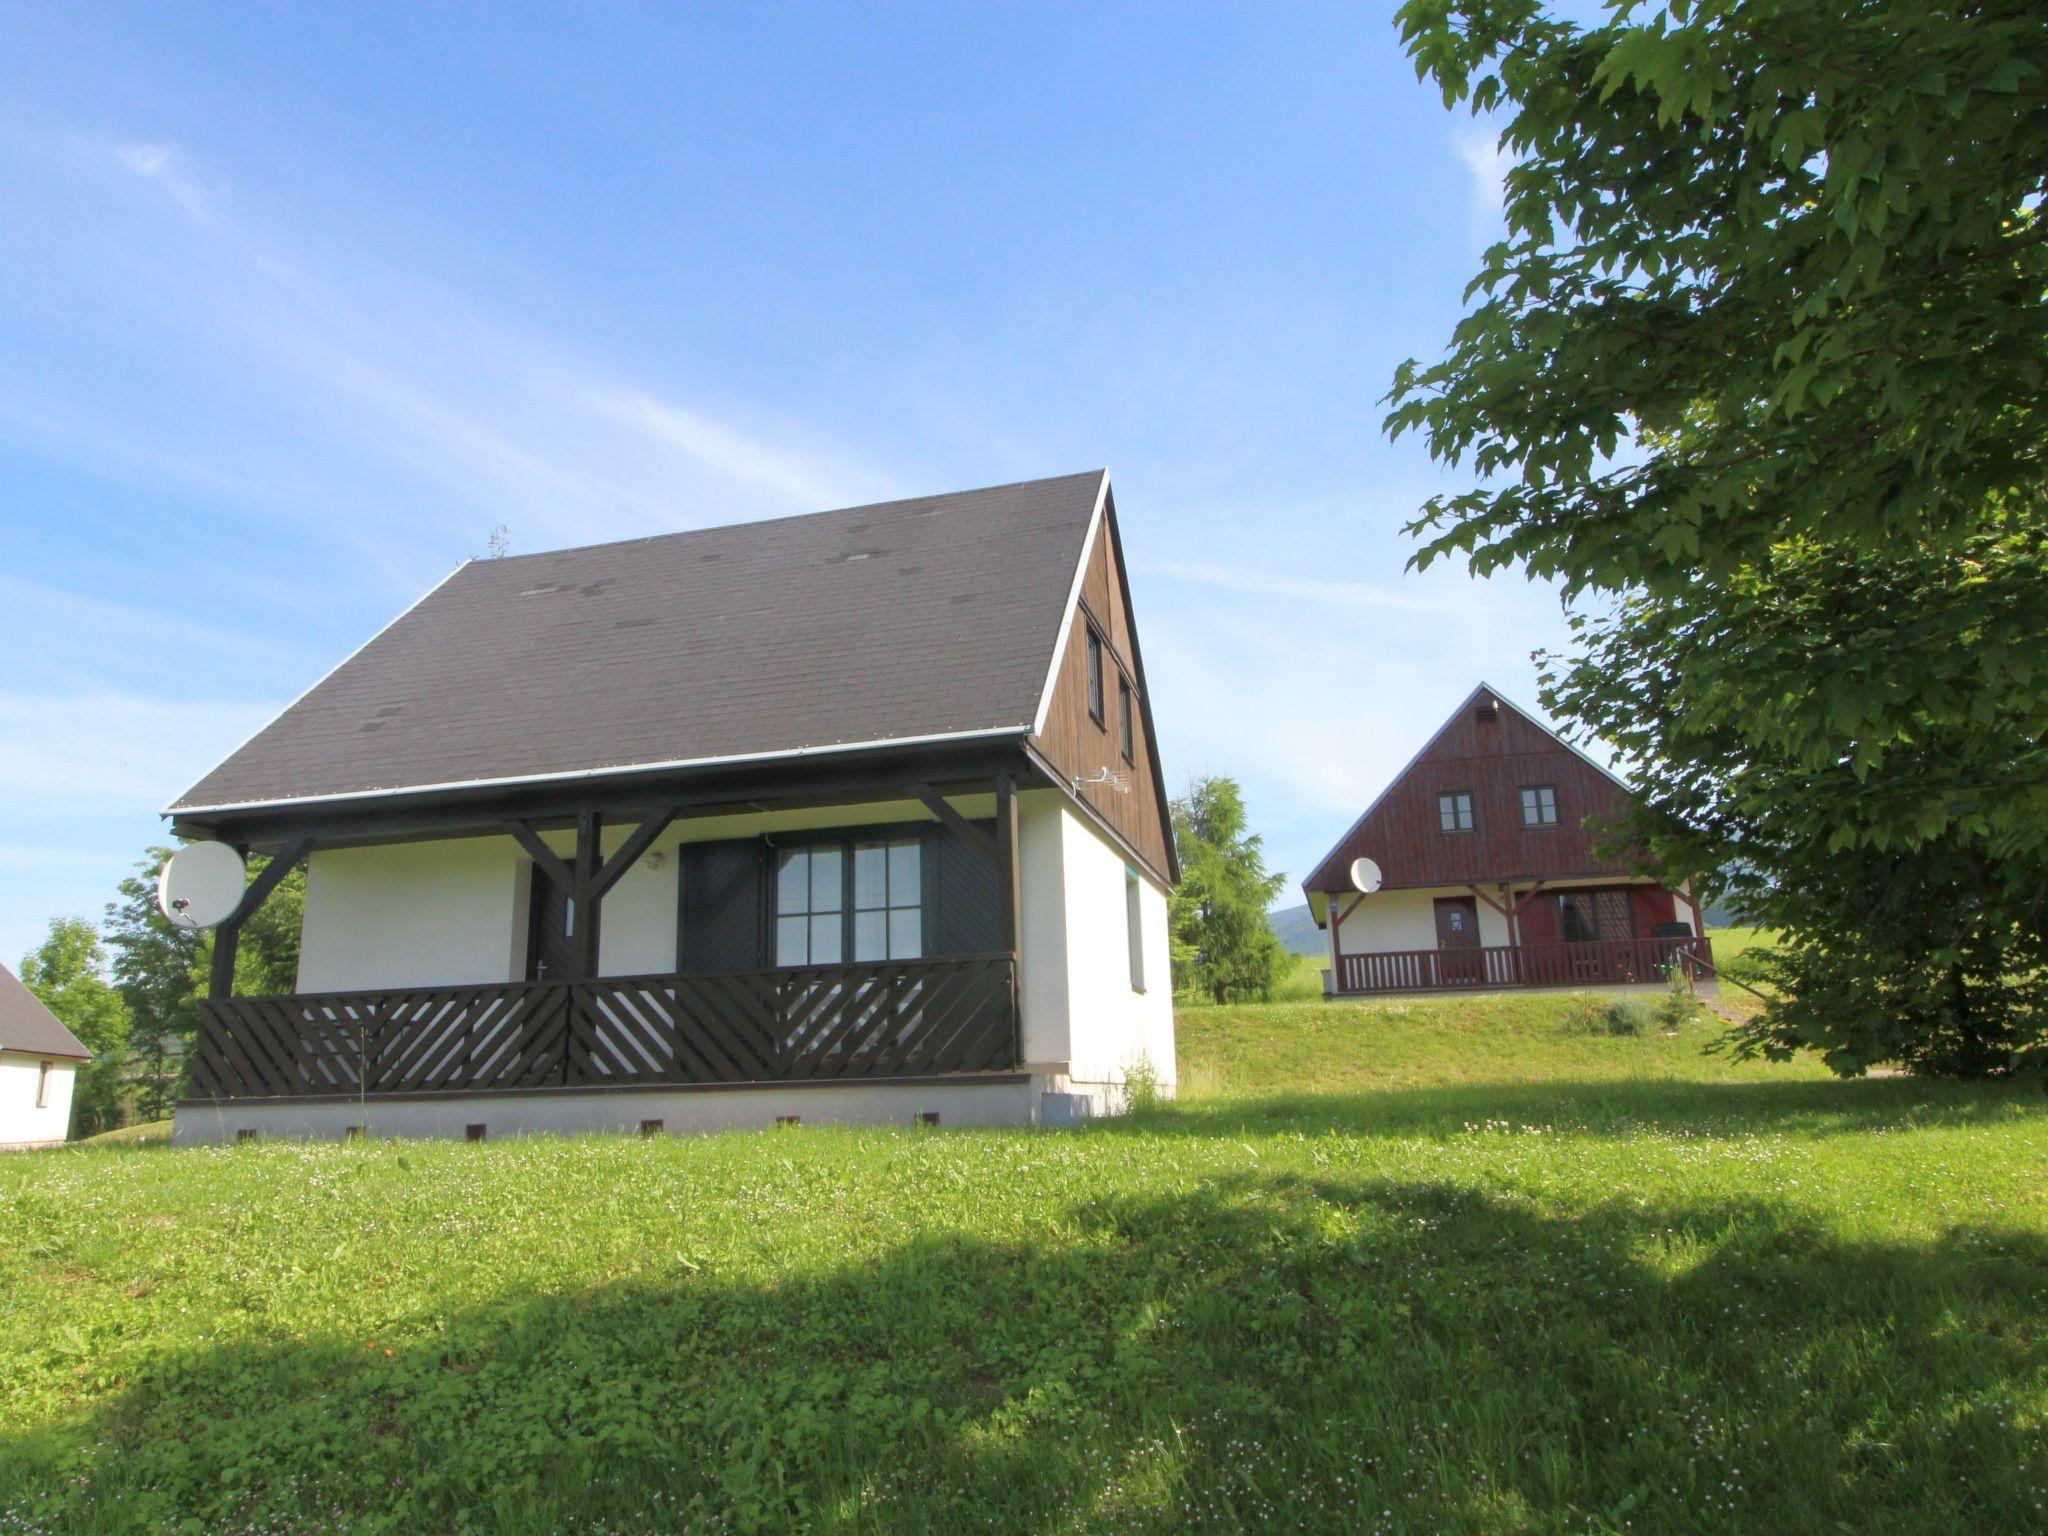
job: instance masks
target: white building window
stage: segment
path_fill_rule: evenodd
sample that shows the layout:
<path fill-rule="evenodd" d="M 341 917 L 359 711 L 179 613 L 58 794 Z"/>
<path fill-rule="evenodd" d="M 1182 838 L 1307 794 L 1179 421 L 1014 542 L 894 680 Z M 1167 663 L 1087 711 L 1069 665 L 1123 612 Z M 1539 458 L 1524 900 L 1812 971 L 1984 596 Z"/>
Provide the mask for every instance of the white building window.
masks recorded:
<path fill-rule="evenodd" d="M 1141 885 L 1137 874 L 1127 867 L 1125 873 L 1127 936 L 1130 982 L 1134 992 L 1143 993 L 1146 989 L 1142 928 Z"/>
<path fill-rule="evenodd" d="M 841 846 L 783 850 L 778 859 L 776 894 L 776 963 L 780 966 L 841 964 L 844 956 L 844 860 Z"/>
<path fill-rule="evenodd" d="M 781 851 L 777 858 L 775 960 L 777 966 L 823 965 L 921 958 L 923 951 L 924 864 L 921 839 L 912 837 L 820 843 Z"/>
<path fill-rule="evenodd" d="M 47 1108 L 49 1104 L 50 1083 L 54 1072 L 54 1063 L 50 1061 L 42 1061 L 39 1065 L 39 1071 L 36 1102 L 36 1108 Z"/>

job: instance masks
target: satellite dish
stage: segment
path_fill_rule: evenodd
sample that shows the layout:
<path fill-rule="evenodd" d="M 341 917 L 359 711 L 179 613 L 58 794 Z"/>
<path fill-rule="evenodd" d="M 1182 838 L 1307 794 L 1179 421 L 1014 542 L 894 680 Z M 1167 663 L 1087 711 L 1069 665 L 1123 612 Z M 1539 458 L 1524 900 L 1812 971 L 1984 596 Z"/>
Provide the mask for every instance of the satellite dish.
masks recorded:
<path fill-rule="evenodd" d="M 1352 862 L 1349 873 L 1352 886 L 1362 894 L 1369 894 L 1378 890 L 1382 883 L 1382 873 L 1376 862 L 1369 858 L 1361 857 Z"/>
<path fill-rule="evenodd" d="M 194 843 L 181 849 L 165 865 L 158 881 L 157 904 L 172 925 L 189 931 L 213 927 L 229 917 L 241 901 L 247 880 L 244 859 L 228 844 L 210 841 Z"/>

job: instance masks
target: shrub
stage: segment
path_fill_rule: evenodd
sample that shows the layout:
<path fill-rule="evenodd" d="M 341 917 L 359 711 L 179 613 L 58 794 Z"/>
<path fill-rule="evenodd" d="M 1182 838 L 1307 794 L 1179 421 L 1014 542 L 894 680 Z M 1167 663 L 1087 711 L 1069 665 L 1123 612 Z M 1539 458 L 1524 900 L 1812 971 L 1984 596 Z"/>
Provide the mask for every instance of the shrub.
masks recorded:
<path fill-rule="evenodd" d="M 1612 998 L 1589 998 L 1584 1000 L 1573 1017 L 1573 1023 L 1578 1032 L 1621 1037 L 1635 1037 L 1645 1035 L 1660 1015 L 1649 1003 L 1638 997 L 1625 996 Z"/>

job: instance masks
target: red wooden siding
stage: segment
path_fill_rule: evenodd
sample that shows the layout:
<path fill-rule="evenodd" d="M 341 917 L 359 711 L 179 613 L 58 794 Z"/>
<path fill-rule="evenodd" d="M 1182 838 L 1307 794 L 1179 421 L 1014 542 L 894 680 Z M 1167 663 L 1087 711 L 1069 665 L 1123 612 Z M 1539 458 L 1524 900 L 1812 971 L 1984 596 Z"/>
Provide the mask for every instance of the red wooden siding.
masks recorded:
<path fill-rule="evenodd" d="M 1138 664 L 1126 583 L 1115 559 L 1113 509 L 1107 506 L 1082 579 L 1079 605 L 1063 648 L 1044 731 L 1033 740 L 1048 761 L 1067 778 L 1089 778 L 1107 766 L 1124 778 L 1128 789 L 1121 792 L 1109 784 L 1083 785 L 1076 793 L 1140 854 L 1153 873 L 1166 880 L 1171 869 L 1155 744 L 1147 727 L 1144 684 Z M 1091 622 L 1104 643 L 1104 720 L 1098 725 L 1088 710 L 1085 637 Z M 1125 763 L 1120 752 L 1117 681 L 1120 672 L 1132 685 L 1134 765 Z"/>
<path fill-rule="evenodd" d="M 1483 688 L 1465 703 L 1355 829 L 1344 839 L 1305 884 L 1310 891 L 1348 891 L 1350 863 L 1362 855 L 1377 861 L 1387 888 L 1633 875 L 1627 861 L 1596 858 L 1586 823 L 1619 810 L 1626 791 L 1543 728 Z M 1525 826 L 1519 791 L 1532 786 L 1555 786 L 1559 820 L 1553 827 Z M 1472 795 L 1474 827 L 1470 832 L 1444 833 L 1439 828 L 1438 795 L 1462 792 Z M 1493 719 L 1481 722 L 1478 707 L 1494 703 Z"/>

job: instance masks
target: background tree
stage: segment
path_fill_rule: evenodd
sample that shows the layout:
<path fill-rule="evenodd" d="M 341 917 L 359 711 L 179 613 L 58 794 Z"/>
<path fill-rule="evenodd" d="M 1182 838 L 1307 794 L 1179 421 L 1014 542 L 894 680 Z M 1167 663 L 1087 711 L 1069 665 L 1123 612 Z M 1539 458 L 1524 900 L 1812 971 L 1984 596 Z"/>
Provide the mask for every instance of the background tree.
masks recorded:
<path fill-rule="evenodd" d="M 1175 989 L 1195 992 L 1218 1002 L 1268 999 L 1287 958 L 1267 919 L 1267 908 L 1284 884 L 1285 874 L 1265 872 L 1261 837 L 1247 832 L 1247 817 L 1240 787 L 1230 777 L 1197 777 L 1171 806 L 1172 825 L 1181 868 L 1181 882 L 1169 902 Z"/>
<path fill-rule="evenodd" d="M 212 935 L 173 927 L 156 906 L 156 887 L 163 864 L 176 850 L 155 846 L 117 888 L 120 899 L 106 908 L 106 943 L 112 954 L 111 973 L 130 1011 L 144 1117 L 162 1118 L 175 1098 L 186 1052 L 197 1031 L 199 1001 L 205 994 L 211 967 Z M 304 895 L 303 867 L 287 877 L 243 929 L 236 955 L 236 988 L 245 995 L 289 992 L 295 990 Z M 252 881 L 268 861 L 252 857 L 249 872 Z"/>
<path fill-rule="evenodd" d="M 1787 934 L 1775 973 L 1785 991 L 1746 1036 L 1755 1051 L 1817 1046 L 1845 1073 L 1884 1059 L 1950 1073 L 2008 1070 L 2042 1042 L 2048 763 L 2039 738 L 2048 707 L 2044 373 L 2048 375 L 2048 32 L 2032 2 L 1709 0 L 1617 4 L 1597 27 L 1559 21 L 1533 0 L 1410 0 L 1400 22 L 1418 65 L 1455 102 L 1506 117 L 1508 237 L 1488 252 L 1445 359 L 1397 373 L 1389 429 L 1422 431 L 1437 458 L 1472 468 L 1481 484 L 1431 501 L 1411 530 L 1425 541 L 1418 563 L 1456 554 L 1482 573 L 1514 563 L 1563 582 L 1581 644 L 1546 670 L 1545 704 L 1632 758 L 1644 793 L 1628 829 L 1666 879 L 1729 868 L 1744 910 Z"/>
<path fill-rule="evenodd" d="M 18 974 L 23 982 L 94 1055 L 77 1070 L 72 1103 L 72 1135 L 89 1135 L 120 1125 L 130 1016 L 121 996 L 106 979 L 106 956 L 96 928 L 85 918 L 54 918 L 42 944 L 23 958 Z"/>

